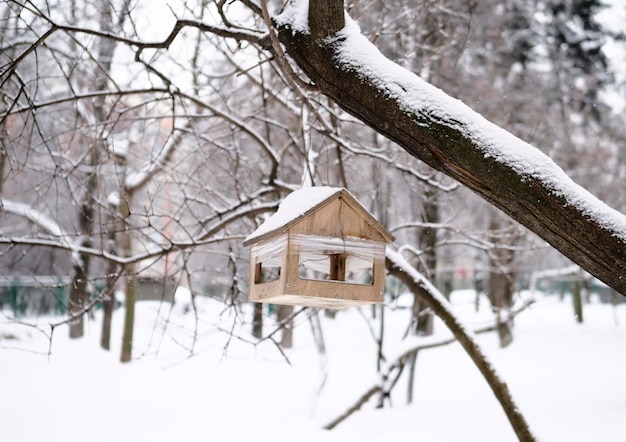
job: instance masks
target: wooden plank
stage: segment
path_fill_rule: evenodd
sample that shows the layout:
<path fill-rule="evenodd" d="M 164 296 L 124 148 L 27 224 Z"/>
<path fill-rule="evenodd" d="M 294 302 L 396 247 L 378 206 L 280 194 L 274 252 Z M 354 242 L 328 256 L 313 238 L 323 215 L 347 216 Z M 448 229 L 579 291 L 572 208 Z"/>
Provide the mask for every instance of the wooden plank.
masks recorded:
<path fill-rule="evenodd" d="M 368 214 L 358 213 L 350 206 L 344 203 L 342 199 L 335 199 L 302 219 L 290 228 L 289 232 L 294 233 L 343 238 L 349 236 L 368 239 L 375 241 L 386 242 L 386 238 L 382 236 L 379 230 L 372 227 L 366 220 L 372 216 Z"/>
<path fill-rule="evenodd" d="M 257 273 L 260 269 L 259 264 L 254 257 L 251 256 L 250 265 L 250 278 L 248 299 L 251 301 L 261 302 L 262 299 L 282 295 L 286 277 L 287 266 L 286 265 L 288 253 L 289 240 L 287 240 L 286 245 L 281 254 L 281 260 L 280 275 L 278 279 L 274 281 L 258 283 L 260 276 L 257 279 Z"/>
<path fill-rule="evenodd" d="M 379 260 L 374 262 L 373 275 L 373 281 L 372 285 L 357 284 L 340 281 L 329 281 L 302 279 L 295 273 L 287 272 L 284 294 L 332 299 L 340 299 L 354 301 L 363 301 L 371 303 L 376 303 L 384 301 L 384 263 Z"/>
<path fill-rule="evenodd" d="M 350 235 L 387 243 L 393 242 L 395 237 L 349 192 L 345 189 L 341 189 L 310 209 L 274 230 L 266 233 L 249 241 L 244 241 L 244 245 L 248 245 L 273 238 L 295 228 L 294 232 L 340 237 Z"/>
<path fill-rule="evenodd" d="M 374 304 L 373 302 L 326 298 L 319 298 L 307 296 L 288 295 L 275 296 L 277 297 L 265 298 L 255 302 L 276 304 L 279 305 L 290 305 L 306 307 L 331 309 L 336 310 Z"/>
<path fill-rule="evenodd" d="M 333 254 L 329 255 L 330 264 L 329 277 L 330 280 L 339 281 L 345 281 L 346 267 L 346 254 L 341 253 L 339 254 Z"/>

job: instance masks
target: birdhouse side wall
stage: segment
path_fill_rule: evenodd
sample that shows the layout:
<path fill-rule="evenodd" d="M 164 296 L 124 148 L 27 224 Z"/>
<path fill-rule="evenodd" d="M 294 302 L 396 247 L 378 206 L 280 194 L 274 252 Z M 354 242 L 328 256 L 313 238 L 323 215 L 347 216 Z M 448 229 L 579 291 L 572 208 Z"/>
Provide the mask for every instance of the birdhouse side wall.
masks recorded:
<path fill-rule="evenodd" d="M 384 254 L 376 253 L 372 262 L 372 284 L 359 284 L 341 281 L 308 279 L 299 277 L 300 245 L 298 241 L 294 241 L 290 239 L 286 264 L 284 291 L 284 295 L 298 296 L 302 298 L 321 298 L 335 301 L 339 306 L 343 302 L 354 304 L 381 303 L 384 299 L 384 291 L 385 271 Z"/>
<path fill-rule="evenodd" d="M 254 245 L 251 249 L 249 289 L 248 300 L 256 302 L 265 302 L 269 298 L 283 295 L 285 283 L 289 241 L 287 235 L 283 235 L 260 244 Z M 268 263 L 280 266 L 280 274 L 278 278 L 272 281 L 259 283 L 257 281 L 258 263 Z"/>

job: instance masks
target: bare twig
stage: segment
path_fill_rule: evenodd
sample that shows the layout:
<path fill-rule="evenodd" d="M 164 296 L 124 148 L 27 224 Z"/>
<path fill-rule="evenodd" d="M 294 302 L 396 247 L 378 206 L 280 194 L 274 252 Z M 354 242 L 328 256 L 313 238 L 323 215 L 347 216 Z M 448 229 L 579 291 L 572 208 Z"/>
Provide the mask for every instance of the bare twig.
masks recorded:
<path fill-rule="evenodd" d="M 275 33 L 271 19 L 267 7 L 266 0 L 260 0 L 262 15 L 268 30 L 272 48 L 276 54 L 277 59 L 282 69 L 289 81 L 293 82 L 296 90 L 301 88 L 307 91 L 312 90 L 318 90 L 314 85 L 306 82 L 296 75 L 286 58 L 285 54 Z"/>

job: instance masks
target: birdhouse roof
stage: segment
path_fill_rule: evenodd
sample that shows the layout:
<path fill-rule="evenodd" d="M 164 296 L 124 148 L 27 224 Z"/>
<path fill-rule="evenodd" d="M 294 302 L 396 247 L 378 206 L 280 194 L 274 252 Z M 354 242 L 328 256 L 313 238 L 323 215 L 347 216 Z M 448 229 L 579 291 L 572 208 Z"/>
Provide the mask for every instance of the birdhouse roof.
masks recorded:
<path fill-rule="evenodd" d="M 268 219 L 243 241 L 246 246 L 287 232 L 294 226 L 335 201 L 339 200 L 351 208 L 353 216 L 358 216 L 376 235 L 379 239 L 388 243 L 392 242 L 395 238 L 346 188 L 319 186 L 299 189 L 289 194 L 281 203 L 276 213 Z"/>

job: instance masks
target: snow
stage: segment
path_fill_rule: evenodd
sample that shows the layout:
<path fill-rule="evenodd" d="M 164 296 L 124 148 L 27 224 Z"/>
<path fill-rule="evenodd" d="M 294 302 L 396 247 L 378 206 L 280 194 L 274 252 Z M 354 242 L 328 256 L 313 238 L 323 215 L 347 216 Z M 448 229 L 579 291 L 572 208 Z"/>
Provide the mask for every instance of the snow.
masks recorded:
<path fill-rule="evenodd" d="M 120 194 L 116 191 L 114 191 L 108 194 L 107 201 L 111 206 L 115 207 L 119 207 L 121 202 Z"/>
<path fill-rule="evenodd" d="M 308 7 L 309 3 L 308 0 L 290 0 L 289 4 L 280 15 L 275 18 L 277 24 L 284 26 L 288 26 L 295 31 L 307 34 L 309 33 L 308 20 Z"/>
<path fill-rule="evenodd" d="M 342 441 L 419 440 L 436 441 L 480 440 L 515 441 L 515 436 L 491 391 L 458 344 L 422 351 L 418 357 L 414 403 L 406 406 L 404 377 L 391 395 L 392 407 L 375 409 L 376 397 L 331 432 L 320 428 L 343 411 L 378 380 L 376 373 L 376 346 L 365 319 L 371 320 L 370 308 L 342 310 L 334 321 L 320 315 L 327 349 L 326 358 L 319 357 L 304 313 L 297 318 L 294 348 L 286 351 L 290 366 L 269 341 L 253 346 L 250 337 L 239 322 L 243 317 L 252 318 L 249 304 L 238 314 L 216 301 L 196 298 L 200 317 L 193 357 L 189 353 L 195 328 L 192 314 L 183 314 L 184 306 L 142 302 L 137 304 L 135 359 L 129 364 L 118 363 L 124 309 L 114 311 L 112 353 L 99 349 L 100 313 L 87 322 L 86 338 L 70 342 L 66 326 L 56 327 L 49 357 L 47 338 L 36 329 L 13 323 L 3 316 L 0 322 L 0 364 L 2 368 L 2 399 L 0 403 L 0 439 L 15 442 L 42 440 L 63 442 L 207 440 Z M 476 337 L 506 382 L 535 434 L 543 441 L 623 441 L 625 436 L 626 382 L 622 369 L 626 360 L 626 305 L 585 304 L 585 324 L 576 324 L 570 299 L 547 295 L 515 319 L 515 341 L 507 349 L 499 349 L 495 333 Z M 386 308 L 385 353 L 388 357 L 404 346 L 403 336 L 410 310 Z M 474 292 L 453 292 L 454 309 L 470 327 L 480 327 L 493 318 L 484 302 L 478 314 L 474 310 Z M 43 331 L 49 332 L 47 324 L 60 318 L 42 317 L 37 320 Z M 442 337 L 448 336 L 444 326 L 437 320 L 434 331 Z M 236 337 L 230 340 L 224 331 L 233 329 Z M 266 335 L 274 329 L 266 323 Z M 21 318 L 26 323 L 37 318 Z"/>
<path fill-rule="evenodd" d="M 334 321 L 321 316 L 328 354 L 320 358 L 304 314 L 299 316 L 295 330 L 295 348 L 286 351 L 290 365 L 269 340 L 255 345 L 248 334 L 251 306 L 235 311 L 215 301 L 198 297 L 199 322 L 188 311 L 191 293 L 179 291 L 176 305 L 139 302 L 136 314 L 134 361 L 130 364 L 118 363 L 124 311 L 114 311 L 112 353 L 99 349 L 100 313 L 87 322 L 86 338 L 69 341 L 66 324 L 55 327 L 51 346 L 46 335 L 59 317 L 21 318 L 19 323 L 11 320 L 9 311 L 0 312 L 0 364 L 2 371 L 0 410 L 0 441 L 134 441 L 209 440 L 338 441 L 422 440 L 435 441 L 482 440 L 515 441 L 515 437 L 495 398 L 465 353 L 455 344 L 419 353 L 414 404 L 406 406 L 402 384 L 392 394 L 393 407 L 374 409 L 375 398 L 333 431 L 322 431 L 321 426 L 344 411 L 376 381 L 376 346 L 366 319 L 373 321 L 370 308 L 342 310 Z M 585 324 L 576 323 L 569 297 L 545 296 L 515 320 L 515 341 L 507 349 L 499 349 L 495 334 L 475 337 L 508 385 L 533 431 L 544 441 L 623 441 L 626 437 L 626 377 L 622 374 L 626 356 L 626 304 L 615 307 L 595 302 L 585 305 Z M 533 148 L 475 114 L 462 104 L 380 56 L 348 20 L 341 49 L 343 62 L 378 80 L 412 112 L 427 111 L 443 120 L 457 122 L 485 148 L 485 155 L 507 163 L 526 176 L 539 177 L 553 189 L 619 233 L 626 236 L 626 220 L 570 181 L 556 165 Z M 315 187 L 294 192 L 286 198 L 277 213 L 246 239 L 250 240 L 286 225 L 340 189 Z M 385 314 L 385 355 L 397 354 L 407 343 L 401 339 L 408 322 L 409 310 L 387 308 Z M 452 295 L 453 308 L 467 328 L 480 327 L 493 318 L 485 304 L 475 313 L 473 292 L 457 292 Z M 298 1 L 281 19 L 306 32 L 306 1 Z M 444 326 L 437 320 L 435 339 L 449 336 Z M 127 185 L 139 182 L 143 175 L 138 173 Z M 24 325 L 37 322 L 39 329 Z M 47 224 L 37 213 L 39 223 Z M 273 329 L 266 324 L 266 335 Z"/>
<path fill-rule="evenodd" d="M 244 242 L 249 242 L 266 234 L 277 230 L 285 226 L 292 221 L 302 216 L 309 211 L 328 198 L 341 191 L 341 188 L 326 186 L 319 186 L 315 187 L 305 187 L 292 192 L 282 201 L 276 213 L 268 219 L 254 232 L 247 237 Z"/>

